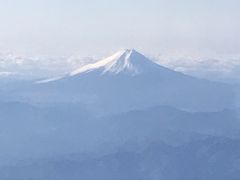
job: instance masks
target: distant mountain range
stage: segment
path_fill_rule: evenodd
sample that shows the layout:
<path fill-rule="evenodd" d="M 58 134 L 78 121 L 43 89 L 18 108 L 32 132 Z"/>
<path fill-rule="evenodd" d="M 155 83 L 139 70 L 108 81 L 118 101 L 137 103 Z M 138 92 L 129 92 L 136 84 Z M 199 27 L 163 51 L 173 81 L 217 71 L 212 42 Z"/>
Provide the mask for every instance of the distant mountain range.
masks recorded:
<path fill-rule="evenodd" d="M 240 175 L 239 166 L 239 161 L 240 141 L 223 138 L 219 138 L 209 137 L 209 138 L 178 146 L 173 146 L 162 143 L 153 142 L 138 149 L 122 149 L 105 155 L 97 156 L 90 156 L 86 154 L 78 154 L 48 159 L 37 160 L 32 162 L 26 162 L 21 165 L 8 166 L 4 168 L 0 168 L 0 176 L 1 180 L 24 180 L 28 179 L 37 180 L 77 180 L 81 179 L 88 180 L 152 180 L 160 179 L 169 180 L 185 180 L 189 179 L 194 180 L 237 180 Z"/>

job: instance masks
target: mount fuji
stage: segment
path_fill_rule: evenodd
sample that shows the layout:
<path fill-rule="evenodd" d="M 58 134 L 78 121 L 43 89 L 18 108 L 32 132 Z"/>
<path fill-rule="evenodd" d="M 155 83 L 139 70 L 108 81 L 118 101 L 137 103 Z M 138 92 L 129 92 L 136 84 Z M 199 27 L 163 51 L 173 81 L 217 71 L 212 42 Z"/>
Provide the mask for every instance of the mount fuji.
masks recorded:
<path fill-rule="evenodd" d="M 235 168 L 238 161 L 240 145 L 239 139 L 239 109 L 226 109 L 234 106 L 234 95 L 230 85 L 195 78 L 172 70 L 155 63 L 135 50 L 122 50 L 105 59 L 79 68 L 65 76 L 36 82 L 28 82 L 17 81 L 12 84 L 5 84 L 0 92 L 0 147 L 0 160 L 0 179 L 74 179 L 78 178 L 93 179 L 125 179 L 155 179 L 163 176 L 167 179 L 182 179 L 202 177 L 202 172 L 210 172 L 207 179 L 220 179 L 218 177 L 239 177 L 239 171 Z M 225 162 L 229 162 L 229 166 L 225 167 Z M 144 166 L 147 171 L 140 171 Z M 199 112 L 201 111 L 215 111 L 213 112 Z M 223 172 L 224 167 L 227 173 Z M 186 169 L 190 173 L 186 174 Z M 224 173 L 219 175 L 219 171 Z"/>
<path fill-rule="evenodd" d="M 115 74 L 126 73 L 130 75 L 135 75 L 140 74 L 144 72 L 150 72 L 156 68 L 160 68 L 162 67 L 154 63 L 133 49 L 125 49 L 127 50 L 123 50 L 119 51 L 113 55 L 94 64 L 90 64 L 79 69 L 78 69 L 69 75 L 74 76 L 82 73 L 91 71 L 96 70 L 102 70 L 102 74 L 109 73 Z"/>
<path fill-rule="evenodd" d="M 157 64 L 135 50 L 122 50 L 107 58 L 99 61 L 95 63 L 84 66 L 70 73 L 66 76 L 37 82 L 33 85 L 18 92 L 18 96 L 23 101 L 27 101 L 31 103 L 42 103 L 46 104 L 57 103 L 79 103 L 92 110 L 102 113 L 115 113 L 161 105 L 165 105 L 191 111 L 214 111 L 233 107 L 233 93 L 230 87 L 225 84 L 195 78 L 166 68 Z"/>

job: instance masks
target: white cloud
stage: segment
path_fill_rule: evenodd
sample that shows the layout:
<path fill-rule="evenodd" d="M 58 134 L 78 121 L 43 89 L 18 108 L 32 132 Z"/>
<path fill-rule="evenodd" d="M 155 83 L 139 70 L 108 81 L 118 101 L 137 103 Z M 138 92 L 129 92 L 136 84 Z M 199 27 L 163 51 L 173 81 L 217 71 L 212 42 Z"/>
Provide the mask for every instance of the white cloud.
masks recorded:
<path fill-rule="evenodd" d="M 47 78 L 61 75 L 67 73 L 76 69 L 93 60 L 91 59 L 93 58 L 87 58 L 78 56 L 64 57 L 53 57 L 55 58 L 49 57 L 28 57 L 18 56 L 10 54 L 1 54 L 0 57 L 0 70 L 1 68 L 0 75 L 2 77 L 9 77 L 9 76 L 18 78 L 23 79 L 30 79 Z"/>
<path fill-rule="evenodd" d="M 173 54 L 169 55 L 165 54 L 159 56 L 155 58 L 158 63 L 162 65 L 181 72 L 202 78 L 204 78 L 214 80 L 222 80 L 226 81 L 233 80 L 240 80 L 239 76 L 240 74 L 240 55 L 211 55 L 207 56 L 195 55 Z"/>

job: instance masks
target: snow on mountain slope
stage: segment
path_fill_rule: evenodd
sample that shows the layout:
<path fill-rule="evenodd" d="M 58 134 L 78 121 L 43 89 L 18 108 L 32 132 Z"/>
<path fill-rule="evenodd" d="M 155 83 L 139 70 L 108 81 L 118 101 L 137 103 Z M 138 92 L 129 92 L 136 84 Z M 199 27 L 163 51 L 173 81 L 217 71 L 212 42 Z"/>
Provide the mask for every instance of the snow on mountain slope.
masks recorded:
<path fill-rule="evenodd" d="M 168 69 L 150 60 L 146 57 L 135 50 L 133 49 L 124 49 L 126 50 L 121 50 L 110 56 L 95 63 L 91 63 L 81 67 L 73 71 L 67 75 L 62 77 L 60 76 L 52 78 L 41 80 L 36 82 L 37 84 L 48 83 L 71 77 L 78 76 L 87 73 L 96 71 L 100 71 L 102 76 L 103 75 L 109 73 L 114 75 L 118 75 L 122 73 L 127 74 L 131 76 L 135 76 L 140 74 L 143 73 L 156 71 L 161 69 L 161 71 L 170 72 L 170 69 Z"/>
<path fill-rule="evenodd" d="M 93 64 L 90 64 L 82 67 L 70 73 L 70 76 L 74 76 L 85 72 L 89 72 L 98 69 L 102 69 L 102 74 L 109 72 L 114 74 L 118 74 L 122 72 L 126 72 L 132 75 L 135 75 L 145 71 L 147 71 L 154 67 L 158 66 L 157 65 L 149 60 L 144 56 L 139 53 L 133 49 L 125 49 L 127 50 L 122 50 L 105 59 L 99 61 Z"/>

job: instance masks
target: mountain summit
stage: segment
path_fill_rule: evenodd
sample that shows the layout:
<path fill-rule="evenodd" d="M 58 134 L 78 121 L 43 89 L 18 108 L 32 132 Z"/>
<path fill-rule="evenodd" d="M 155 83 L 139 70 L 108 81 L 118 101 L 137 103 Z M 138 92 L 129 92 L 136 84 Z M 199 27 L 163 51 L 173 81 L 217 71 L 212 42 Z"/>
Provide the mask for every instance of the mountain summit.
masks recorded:
<path fill-rule="evenodd" d="M 121 50 L 109 57 L 92 64 L 89 64 L 78 69 L 71 73 L 70 74 L 71 76 L 75 76 L 75 75 L 87 72 L 94 70 L 101 70 L 103 74 L 106 73 L 111 73 L 118 74 L 121 72 L 130 73 L 128 74 L 135 75 L 145 71 L 148 71 L 153 68 L 156 68 L 156 66 L 159 66 L 135 50 L 133 49 L 127 49 L 125 50 Z"/>

